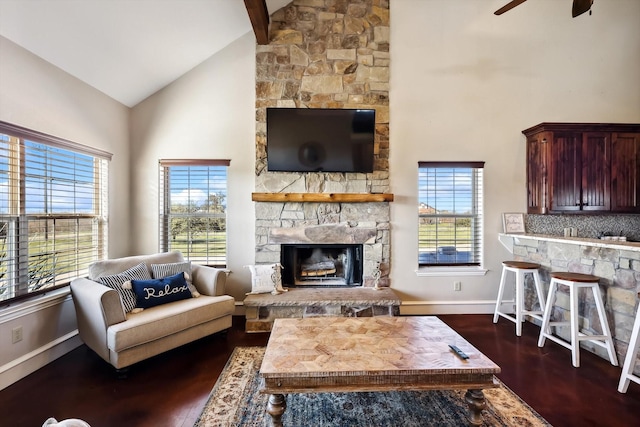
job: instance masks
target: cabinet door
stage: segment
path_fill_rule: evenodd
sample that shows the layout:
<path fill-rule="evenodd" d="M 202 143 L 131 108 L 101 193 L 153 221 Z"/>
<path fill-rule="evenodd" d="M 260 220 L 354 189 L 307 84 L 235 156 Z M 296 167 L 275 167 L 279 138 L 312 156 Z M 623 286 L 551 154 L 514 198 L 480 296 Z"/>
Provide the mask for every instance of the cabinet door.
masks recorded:
<path fill-rule="evenodd" d="M 533 214 L 541 214 L 546 213 L 548 209 L 547 190 L 547 143 L 549 135 L 544 133 L 540 133 L 527 138 L 527 189 L 528 213 Z"/>
<path fill-rule="evenodd" d="M 580 204 L 583 211 L 610 211 L 611 206 L 610 203 L 610 179 L 611 175 L 610 164 L 610 150 L 611 146 L 610 137 L 611 133 L 601 132 L 584 132 L 583 137 L 581 155 L 581 169 L 582 191 Z"/>
<path fill-rule="evenodd" d="M 612 133 L 611 162 L 611 211 L 618 212 L 640 213 L 640 134 L 632 133 Z"/>
<path fill-rule="evenodd" d="M 581 189 L 582 185 L 581 174 L 581 159 L 582 137 L 582 133 L 571 133 L 555 132 L 551 144 L 551 162 L 552 168 L 551 172 L 550 187 L 551 210 L 556 211 L 579 211 L 581 207 Z"/>

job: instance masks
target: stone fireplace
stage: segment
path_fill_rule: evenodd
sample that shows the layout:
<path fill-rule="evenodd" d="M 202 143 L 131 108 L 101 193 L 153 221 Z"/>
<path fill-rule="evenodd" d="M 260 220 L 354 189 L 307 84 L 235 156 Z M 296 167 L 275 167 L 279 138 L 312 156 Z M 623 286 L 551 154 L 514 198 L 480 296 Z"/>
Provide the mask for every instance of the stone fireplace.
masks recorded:
<path fill-rule="evenodd" d="M 372 287 L 379 273 L 379 287 L 389 286 L 390 247 L 389 202 L 363 198 L 355 202 L 318 198 L 313 195 L 387 195 L 390 189 L 388 168 L 389 150 L 389 6 L 387 0 L 365 0 L 357 2 L 342 0 L 294 0 L 271 16 L 269 44 L 256 46 L 256 193 L 270 195 L 303 195 L 302 199 L 276 198 L 256 202 L 256 245 L 255 262 L 259 264 L 282 262 L 281 245 L 361 245 L 362 273 L 361 286 Z M 370 173 L 327 173 L 317 172 L 293 173 L 268 171 L 266 159 L 266 108 L 349 108 L 376 109 L 376 118 L 374 140 L 374 171 Z"/>
<path fill-rule="evenodd" d="M 389 242 L 389 202 L 369 203 L 256 203 L 256 212 L 258 225 L 256 256 L 256 263 L 282 263 L 288 254 L 283 253 L 283 246 L 287 247 L 292 245 L 311 249 L 323 245 L 328 248 L 354 248 L 349 250 L 357 253 L 357 261 L 359 265 L 358 280 L 341 285 L 373 287 L 378 273 L 380 273 L 379 286 L 389 286 L 388 278 Z M 283 274 L 287 274 L 289 269 L 286 265 Z"/>
<path fill-rule="evenodd" d="M 305 288 L 314 287 L 330 287 L 361 286 L 363 282 L 362 268 L 363 264 L 362 244 L 288 244 L 281 246 L 282 281 L 284 286 Z"/>

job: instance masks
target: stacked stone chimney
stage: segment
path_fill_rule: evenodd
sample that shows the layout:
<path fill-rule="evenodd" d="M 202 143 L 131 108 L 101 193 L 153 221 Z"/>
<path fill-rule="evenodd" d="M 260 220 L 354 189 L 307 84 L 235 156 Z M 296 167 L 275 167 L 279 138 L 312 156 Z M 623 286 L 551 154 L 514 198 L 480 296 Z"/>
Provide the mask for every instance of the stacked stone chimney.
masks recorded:
<path fill-rule="evenodd" d="M 274 193 L 390 193 L 388 166 L 389 154 L 389 0 L 294 0 L 271 16 L 270 43 L 256 47 L 256 192 Z M 267 171 L 266 111 L 267 107 L 296 108 L 356 108 L 377 110 L 374 143 L 374 173 L 288 173 Z M 350 230 L 345 236 L 369 236 L 353 243 L 363 243 L 365 258 L 365 286 L 373 286 L 373 276 L 378 268 L 382 274 L 378 286 L 387 286 L 390 261 L 389 202 L 363 203 L 284 203 L 256 202 L 256 263 L 280 262 L 280 242 L 274 236 L 303 234 L 317 227 L 334 228 L 326 236 L 336 235 L 336 230 Z"/>

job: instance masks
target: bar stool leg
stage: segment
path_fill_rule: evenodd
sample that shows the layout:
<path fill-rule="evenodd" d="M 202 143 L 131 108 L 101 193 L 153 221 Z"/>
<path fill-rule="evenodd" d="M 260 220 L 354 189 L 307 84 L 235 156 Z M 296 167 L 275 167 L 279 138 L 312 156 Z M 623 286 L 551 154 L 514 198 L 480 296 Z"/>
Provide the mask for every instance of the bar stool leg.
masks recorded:
<path fill-rule="evenodd" d="M 516 274 L 516 288 L 515 292 L 516 296 L 515 300 L 516 308 L 516 335 L 521 337 L 522 331 L 523 316 L 524 294 L 524 276 L 525 274 L 523 270 L 518 270 Z"/>
<path fill-rule="evenodd" d="M 569 286 L 570 296 L 570 315 L 571 319 L 570 324 L 571 345 L 572 357 L 572 363 L 574 367 L 579 367 L 580 363 L 580 347 L 579 332 L 580 328 L 579 326 L 578 301 L 579 287 L 573 286 Z"/>
<path fill-rule="evenodd" d="M 534 270 L 536 271 L 533 271 L 534 282 L 536 289 L 536 291 L 540 306 L 540 310 L 544 313 L 545 308 L 545 304 L 544 293 L 542 288 L 542 284 L 538 270 Z"/>
<path fill-rule="evenodd" d="M 631 379 L 640 384 L 640 378 L 633 374 L 634 368 L 640 347 L 639 348 L 640 334 L 640 308 L 639 306 L 634 324 L 630 341 L 628 347 L 621 376 L 618 387 L 618 391 L 621 393 L 626 393 Z"/>
<path fill-rule="evenodd" d="M 507 268 L 503 266 L 499 288 L 493 320 L 493 323 L 497 323 L 499 317 L 500 307 L 502 303 L 503 296 L 505 288 L 507 272 Z"/>
<path fill-rule="evenodd" d="M 551 312 L 553 305 L 553 299 L 554 299 L 557 286 L 557 283 L 555 279 L 552 279 L 550 283 L 548 295 L 546 302 L 545 307 L 543 314 L 540 334 L 538 342 L 538 347 L 543 347 L 545 342 L 545 334 L 550 334 L 550 320 Z"/>
<path fill-rule="evenodd" d="M 601 327 L 603 334 L 606 338 L 604 339 L 611 364 L 614 366 L 618 366 L 617 356 L 614 348 L 612 335 L 610 329 L 604 308 L 604 304 L 599 287 L 596 283 L 592 288 L 595 301 L 598 313 L 600 319 Z"/>

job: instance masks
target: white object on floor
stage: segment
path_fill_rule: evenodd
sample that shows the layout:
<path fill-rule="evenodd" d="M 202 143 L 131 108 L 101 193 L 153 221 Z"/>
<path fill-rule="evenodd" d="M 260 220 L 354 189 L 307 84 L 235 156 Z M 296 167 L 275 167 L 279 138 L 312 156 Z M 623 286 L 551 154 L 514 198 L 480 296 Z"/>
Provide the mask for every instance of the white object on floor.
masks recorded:
<path fill-rule="evenodd" d="M 79 419 L 68 419 L 58 422 L 55 418 L 51 417 L 45 421 L 42 427 L 90 427 L 90 425 L 84 421 Z"/>

